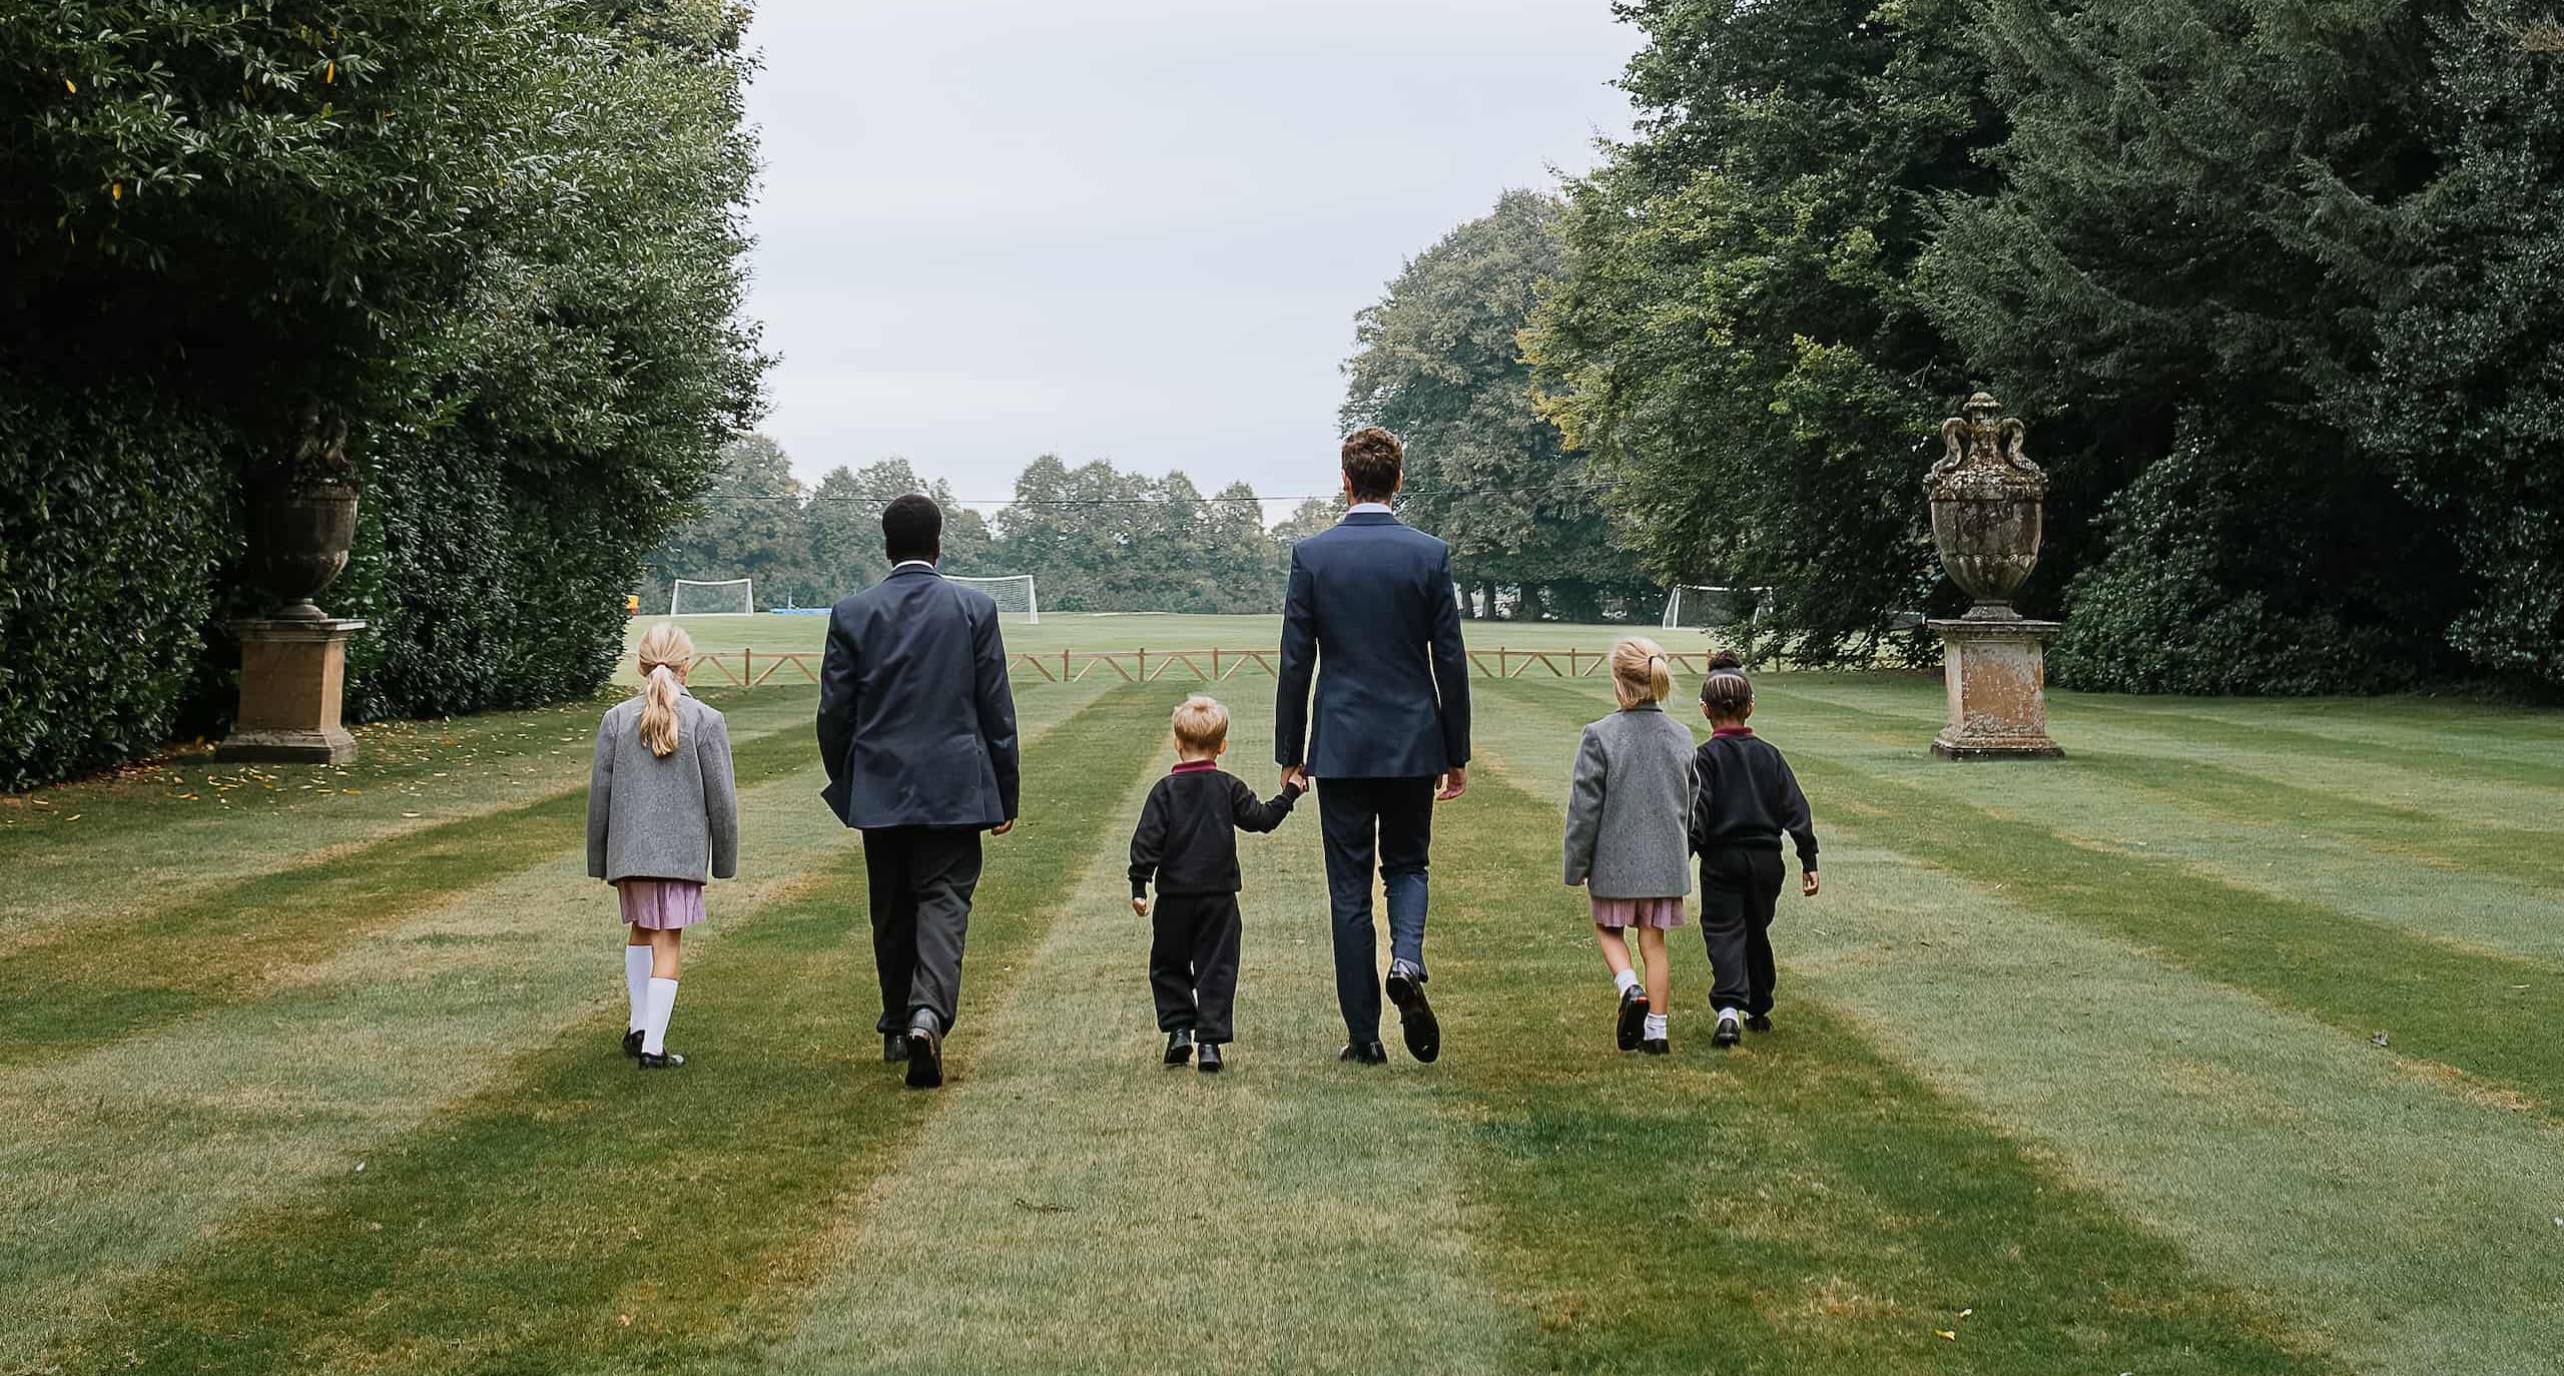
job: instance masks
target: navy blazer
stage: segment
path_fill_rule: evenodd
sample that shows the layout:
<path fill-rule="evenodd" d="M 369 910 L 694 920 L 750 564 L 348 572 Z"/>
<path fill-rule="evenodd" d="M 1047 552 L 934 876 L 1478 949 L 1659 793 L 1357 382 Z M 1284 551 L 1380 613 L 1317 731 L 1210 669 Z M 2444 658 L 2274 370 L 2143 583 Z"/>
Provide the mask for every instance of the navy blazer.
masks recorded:
<path fill-rule="evenodd" d="M 896 569 L 876 586 L 838 601 L 831 610 L 817 722 L 818 740 L 830 780 L 822 795 L 846 826 L 864 829 L 903 827 L 989 829 L 1017 816 L 1020 787 L 1017 729 L 996 605 L 985 593 L 946 581 L 931 569 L 913 565 Z"/>
<path fill-rule="evenodd" d="M 1384 513 L 1359 512 L 1293 546 L 1285 613 L 1276 715 L 1275 759 L 1284 768 L 1305 763 L 1317 778 L 1433 777 L 1470 759 L 1470 710 L 1467 668 L 1448 550 L 1445 543 Z M 1317 682 L 1314 722 L 1309 703 L 1312 674 Z"/>

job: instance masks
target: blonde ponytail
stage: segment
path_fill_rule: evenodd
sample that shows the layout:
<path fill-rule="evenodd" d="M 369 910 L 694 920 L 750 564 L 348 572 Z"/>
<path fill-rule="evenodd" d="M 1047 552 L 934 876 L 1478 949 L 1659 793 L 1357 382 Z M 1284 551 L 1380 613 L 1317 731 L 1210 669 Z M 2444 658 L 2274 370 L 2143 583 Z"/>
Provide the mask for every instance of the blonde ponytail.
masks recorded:
<path fill-rule="evenodd" d="M 1626 709 L 1648 702 L 1661 703 L 1670 696 L 1672 688 L 1670 658 L 1656 641 L 1642 637 L 1629 637 L 1614 645 L 1610 660 L 1616 697 L 1621 708 Z"/>
<path fill-rule="evenodd" d="M 680 677 L 694 658 L 694 647 L 687 633 L 672 622 L 660 622 L 644 634 L 637 651 L 643 678 L 641 697 L 643 704 L 638 725 L 639 738 L 655 757 L 666 758 L 675 752 L 681 740 L 677 701 L 682 691 Z"/>

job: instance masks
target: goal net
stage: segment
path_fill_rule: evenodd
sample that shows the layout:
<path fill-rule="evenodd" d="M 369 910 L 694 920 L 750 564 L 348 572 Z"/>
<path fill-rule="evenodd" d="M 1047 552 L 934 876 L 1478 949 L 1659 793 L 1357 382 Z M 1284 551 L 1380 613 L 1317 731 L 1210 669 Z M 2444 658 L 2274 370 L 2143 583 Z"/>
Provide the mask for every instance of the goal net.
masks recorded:
<path fill-rule="evenodd" d="M 1034 576 L 1028 575 L 974 577 L 946 574 L 947 581 L 971 586 L 991 596 L 1001 614 L 1021 614 L 1029 624 L 1039 624 L 1038 603 Z"/>
<path fill-rule="evenodd" d="M 670 613 L 671 617 L 753 614 L 752 580 L 743 578 L 723 581 L 676 580 L 672 583 Z"/>
<path fill-rule="evenodd" d="M 1660 627 L 1668 630 L 1686 628 L 1717 630 L 1752 626 L 1758 619 L 1763 600 L 1773 590 L 1767 587 L 1739 588 L 1692 585 L 1678 585 L 1669 591 Z"/>

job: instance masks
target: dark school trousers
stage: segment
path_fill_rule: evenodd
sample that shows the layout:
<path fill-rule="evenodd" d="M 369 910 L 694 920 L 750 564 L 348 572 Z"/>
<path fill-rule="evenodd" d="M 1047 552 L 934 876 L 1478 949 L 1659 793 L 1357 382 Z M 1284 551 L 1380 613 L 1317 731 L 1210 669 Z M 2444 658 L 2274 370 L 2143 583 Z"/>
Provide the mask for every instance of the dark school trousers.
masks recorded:
<path fill-rule="evenodd" d="M 1773 1005 L 1776 972 L 1769 931 L 1784 878 L 1783 856 L 1776 848 L 1718 847 L 1701 854 L 1702 914 L 1703 933 L 1713 971 L 1712 1009 L 1739 1008 L 1749 1016 L 1768 1014 Z"/>
<path fill-rule="evenodd" d="M 933 1011 L 941 1028 L 949 1031 L 956 1019 L 962 956 L 972 900 L 982 867 L 981 834 L 976 830 L 935 828 L 865 829 L 863 847 L 869 885 L 870 913 L 882 1009 L 877 1027 L 885 1034 L 906 1030 L 918 1009 Z"/>
<path fill-rule="evenodd" d="M 1378 1041 L 1382 1002 L 1372 900 L 1375 864 L 1385 895 L 1393 961 L 1407 962 L 1423 975 L 1434 777 L 1320 778 L 1317 783 L 1326 874 L 1329 890 L 1336 983 L 1340 1007 L 1351 1041 L 1365 1043 Z"/>
<path fill-rule="evenodd" d="M 1233 1002 L 1239 962 L 1242 924 L 1236 893 L 1159 894 L 1152 911 L 1153 939 L 1150 954 L 1149 975 L 1160 1031 L 1193 1030 L 1197 1041 L 1225 1044 L 1233 1040 Z"/>

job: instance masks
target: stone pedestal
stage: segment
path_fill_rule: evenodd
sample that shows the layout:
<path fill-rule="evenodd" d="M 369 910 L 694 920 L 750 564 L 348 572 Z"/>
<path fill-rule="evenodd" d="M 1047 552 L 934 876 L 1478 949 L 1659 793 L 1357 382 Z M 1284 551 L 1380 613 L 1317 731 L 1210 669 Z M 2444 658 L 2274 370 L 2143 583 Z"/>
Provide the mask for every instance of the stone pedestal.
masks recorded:
<path fill-rule="evenodd" d="M 232 734 L 219 746 L 215 757 L 222 760 L 345 765 L 356 758 L 357 744 L 341 723 L 346 641 L 365 625 L 363 621 L 320 617 L 251 620 L 231 623 L 241 645 L 242 661 L 238 717 Z"/>
<path fill-rule="evenodd" d="M 1948 724 L 1931 745 L 1935 756 L 1954 760 L 2056 758 L 2064 752 L 2046 733 L 2044 693 L 2044 643 L 2061 628 L 2061 623 L 2018 619 L 1961 619 L 1930 621 L 1944 639 Z"/>

